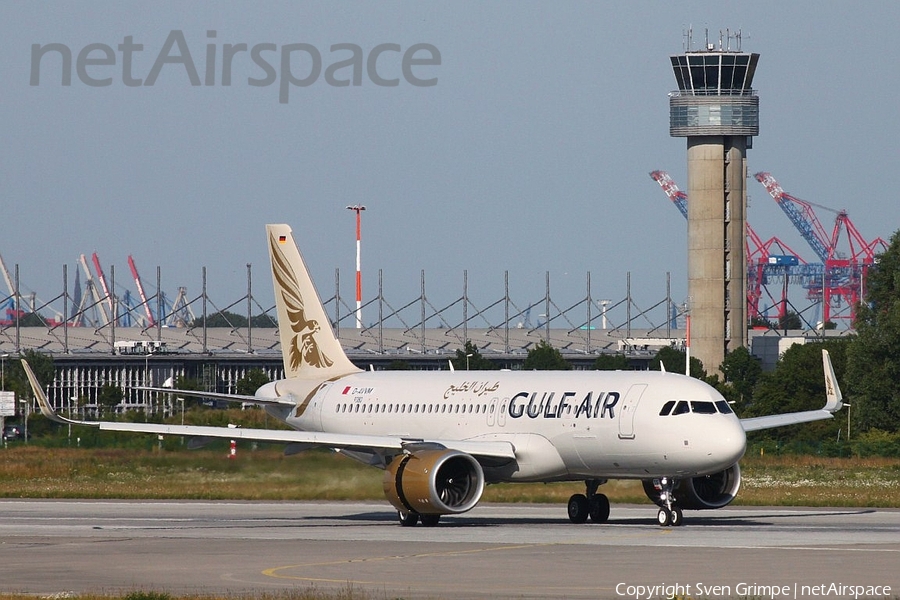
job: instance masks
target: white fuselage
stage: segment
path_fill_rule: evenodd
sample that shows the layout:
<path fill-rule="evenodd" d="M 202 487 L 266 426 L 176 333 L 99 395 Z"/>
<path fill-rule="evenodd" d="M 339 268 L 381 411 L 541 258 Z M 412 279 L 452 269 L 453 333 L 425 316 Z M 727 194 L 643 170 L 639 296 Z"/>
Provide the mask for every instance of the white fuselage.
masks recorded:
<path fill-rule="evenodd" d="M 347 434 L 396 436 L 413 440 L 474 440 L 511 442 L 517 458 L 512 468 L 485 470 L 489 481 L 539 481 L 620 478 L 687 477 L 717 472 L 736 463 L 745 452 L 744 428 L 717 391 L 701 381 L 676 374 L 644 371 L 581 371 L 571 372 L 525 371 L 381 372 L 355 373 L 321 385 L 313 395 L 295 394 L 301 402 L 286 422 L 300 430 Z M 277 385 L 280 395 L 289 391 L 291 380 L 284 380 Z M 676 414 L 660 415 L 666 403 Z"/>

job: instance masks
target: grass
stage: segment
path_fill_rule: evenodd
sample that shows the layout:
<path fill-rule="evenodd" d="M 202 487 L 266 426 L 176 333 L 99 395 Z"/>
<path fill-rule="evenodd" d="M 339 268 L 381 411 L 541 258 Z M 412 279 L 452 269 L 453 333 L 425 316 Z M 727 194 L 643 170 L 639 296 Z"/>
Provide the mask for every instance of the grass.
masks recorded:
<path fill-rule="evenodd" d="M 112 449 L 47 448 L 19 445 L 0 450 L 0 498 L 164 499 L 235 500 L 383 500 L 382 472 L 331 452 L 315 450 L 286 458 L 279 448 L 239 448 L 235 459 L 228 458 L 227 448 L 193 451 Z M 900 507 L 900 458 L 827 458 L 803 456 L 750 457 L 742 460 L 742 489 L 735 504 L 767 505 Z M 503 484 L 487 486 L 483 502 L 565 503 L 572 493 L 583 491 L 583 483 Z M 600 489 L 615 503 L 649 503 L 639 482 L 612 480 Z"/>

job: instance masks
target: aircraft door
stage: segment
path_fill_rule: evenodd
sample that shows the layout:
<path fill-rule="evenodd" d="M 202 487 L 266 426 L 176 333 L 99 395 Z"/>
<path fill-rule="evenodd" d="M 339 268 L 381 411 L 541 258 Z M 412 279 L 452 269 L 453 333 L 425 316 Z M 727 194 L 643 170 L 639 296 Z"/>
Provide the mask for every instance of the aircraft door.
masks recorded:
<path fill-rule="evenodd" d="M 631 386 L 625 396 L 619 409 L 619 415 L 618 419 L 619 425 L 619 439 L 634 439 L 635 435 L 634 430 L 634 419 L 637 407 L 644 392 L 648 386 L 645 384 L 636 384 Z"/>
<path fill-rule="evenodd" d="M 489 427 L 493 427 L 496 421 L 496 412 L 499 407 L 499 400 L 496 396 L 489 401 L 487 413 L 487 424 Z"/>

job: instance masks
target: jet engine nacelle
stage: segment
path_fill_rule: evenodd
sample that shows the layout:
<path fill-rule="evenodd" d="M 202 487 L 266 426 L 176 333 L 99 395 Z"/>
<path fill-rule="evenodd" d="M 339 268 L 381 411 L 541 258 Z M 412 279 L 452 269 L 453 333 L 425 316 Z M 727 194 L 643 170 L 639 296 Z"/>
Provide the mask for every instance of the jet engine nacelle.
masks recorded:
<path fill-rule="evenodd" d="M 722 471 L 708 475 L 679 480 L 673 490 L 677 505 L 684 509 L 692 509 L 696 510 L 721 508 L 729 504 L 736 496 L 740 487 L 741 478 L 739 465 L 736 463 L 730 467 Z M 662 506 L 658 480 L 643 480 L 643 487 L 646 495 L 657 505 Z"/>
<path fill-rule="evenodd" d="M 437 515 L 466 512 L 474 507 L 480 499 L 484 489 L 484 475 L 480 464 L 470 455 L 459 451 L 443 449 L 426 449 L 395 457 L 386 468 L 383 483 L 384 492 L 390 503 L 400 511 L 432 515 Z"/>

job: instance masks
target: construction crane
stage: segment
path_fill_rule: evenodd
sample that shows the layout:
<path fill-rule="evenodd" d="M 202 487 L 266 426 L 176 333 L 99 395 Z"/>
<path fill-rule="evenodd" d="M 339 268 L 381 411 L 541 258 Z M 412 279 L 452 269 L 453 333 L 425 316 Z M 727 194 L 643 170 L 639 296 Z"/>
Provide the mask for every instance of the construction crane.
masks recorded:
<path fill-rule="evenodd" d="M 196 321 L 196 316 L 191 308 L 190 304 L 187 300 L 187 287 L 179 287 L 175 301 L 172 303 L 169 315 L 168 324 L 175 327 L 187 327 Z"/>
<path fill-rule="evenodd" d="M 77 314 L 82 315 L 87 308 L 100 306 L 99 307 L 103 315 L 104 323 L 108 323 L 110 320 L 104 304 L 105 297 L 101 297 L 98 291 L 91 272 L 89 268 L 84 254 L 82 254 L 79 261 L 81 265 L 86 278 L 85 285 L 89 291 L 94 300 L 93 304 L 89 306 L 84 306 L 89 294 L 83 294 L 81 303 L 78 307 Z"/>
<path fill-rule="evenodd" d="M 147 318 L 147 326 L 152 327 L 156 324 L 146 296 L 143 287 L 142 283 L 132 256 L 128 255 L 128 263 L 132 273 L 139 295 L 141 302 L 144 307 Z"/>
<path fill-rule="evenodd" d="M 97 278 L 102 288 L 106 300 L 109 306 L 110 310 L 109 314 L 113 315 L 115 319 L 115 303 L 112 295 L 107 285 L 105 275 L 100 264 L 98 255 L 95 251 L 92 255 L 92 261 L 96 272 Z M 111 321 L 107 318 L 107 323 Z"/>
<path fill-rule="evenodd" d="M 864 286 L 867 270 L 875 261 L 876 255 L 887 249 L 887 243 L 880 237 L 870 242 L 865 240 L 851 221 L 846 210 L 836 210 L 799 199 L 785 192 L 775 178 L 769 172 L 759 172 L 754 176 L 764 187 L 792 222 L 797 230 L 823 263 L 822 290 L 823 321 L 827 323 L 836 318 L 855 320 L 856 306 L 865 295 Z M 836 213 L 834 226 L 829 236 L 817 215 L 814 206 Z M 850 307 L 850 315 L 833 314 L 832 309 L 840 308 L 843 300 Z M 849 253 L 839 251 L 841 235 L 846 230 Z"/>

